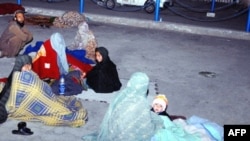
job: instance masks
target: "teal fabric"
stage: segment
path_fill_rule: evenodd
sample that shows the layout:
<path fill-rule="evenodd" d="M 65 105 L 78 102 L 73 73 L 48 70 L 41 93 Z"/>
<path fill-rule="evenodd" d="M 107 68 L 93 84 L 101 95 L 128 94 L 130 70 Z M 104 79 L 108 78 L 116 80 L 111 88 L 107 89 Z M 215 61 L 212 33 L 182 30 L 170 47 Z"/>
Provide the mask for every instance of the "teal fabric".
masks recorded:
<path fill-rule="evenodd" d="M 191 117 L 187 119 L 187 123 L 190 124 L 191 124 L 197 127 L 197 128 L 201 128 L 205 129 L 207 133 L 211 138 L 214 141 L 223 141 L 224 132 L 224 128 L 216 123 L 211 121 L 207 119 L 202 118 L 198 116 L 193 115 L 192 117 L 191 115 Z"/>
<path fill-rule="evenodd" d="M 185 131 L 183 127 L 177 124 L 176 124 L 170 120 L 167 116 L 159 116 L 163 119 L 164 123 L 164 127 L 166 128 L 163 128 L 156 133 L 155 136 L 153 136 L 151 141 L 201 141 L 202 139 L 200 134 L 196 133 L 189 133 Z"/>
<path fill-rule="evenodd" d="M 85 141 L 150 141 L 152 137 L 159 129 L 163 127 L 163 121 L 159 116 L 154 113 L 150 111 L 150 105 L 146 97 L 149 84 L 149 80 L 148 76 L 144 73 L 140 72 L 135 72 L 130 78 L 125 88 L 119 92 L 110 104 L 100 127 L 100 130 L 92 134 L 83 136 L 82 139 Z"/>

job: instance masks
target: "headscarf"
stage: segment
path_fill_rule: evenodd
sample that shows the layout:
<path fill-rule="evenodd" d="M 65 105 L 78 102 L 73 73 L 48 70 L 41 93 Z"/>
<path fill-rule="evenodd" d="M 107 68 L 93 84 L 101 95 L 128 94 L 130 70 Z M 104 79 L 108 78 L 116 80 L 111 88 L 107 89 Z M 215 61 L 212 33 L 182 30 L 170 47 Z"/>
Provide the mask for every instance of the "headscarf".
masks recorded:
<path fill-rule="evenodd" d="M 20 9 L 19 9 L 15 11 L 13 15 L 14 15 L 15 18 L 17 14 L 20 13 L 24 14 L 26 12 L 24 10 Z"/>
<path fill-rule="evenodd" d="M 100 93 L 109 93 L 120 90 L 122 84 L 121 84 L 116 66 L 110 59 L 108 55 L 108 50 L 104 47 L 99 47 L 95 49 L 96 54 L 98 51 L 102 57 L 102 60 L 98 60 L 100 61 L 99 63 L 96 59 L 96 64 L 93 68 L 93 69 L 88 72 L 86 76 L 87 81 L 86 82 L 90 88 L 92 88 L 95 92 Z"/>
<path fill-rule="evenodd" d="M 27 64 L 32 64 L 32 58 L 28 55 L 20 55 L 16 57 L 14 66 L 12 70 L 12 71 L 8 77 L 7 81 L 4 86 L 4 87 L 1 92 L 0 95 L 1 112 L 0 115 L 1 115 L 0 119 L 0 123 L 2 123 L 6 121 L 8 116 L 7 117 L 7 112 L 5 108 L 5 105 L 9 97 L 11 86 L 13 73 L 17 71 L 21 71 L 22 67 Z M 5 113 L 2 113 L 3 112 Z"/>
<path fill-rule="evenodd" d="M 21 55 L 17 56 L 15 60 L 15 64 L 12 71 L 14 72 L 17 71 L 21 71 L 22 67 L 27 64 L 32 64 L 32 60 L 31 56 L 27 55 Z"/>
<path fill-rule="evenodd" d="M 127 141 L 150 141 L 152 136 L 155 134 L 158 129 L 162 127 L 162 122 L 161 118 L 154 113 L 150 111 L 150 105 L 146 97 L 149 84 L 149 80 L 148 76 L 144 73 L 140 72 L 135 72 L 131 77 L 128 82 L 126 87 L 119 93 L 116 96 L 110 104 L 108 109 L 101 124 L 99 132 L 95 133 L 91 135 L 84 136 L 82 139 L 85 141 Z"/>
<path fill-rule="evenodd" d="M 106 62 L 110 61 L 109 54 L 108 50 L 104 47 L 97 47 L 95 50 L 95 52 L 99 52 L 102 56 L 103 59 L 102 62 L 97 62 L 98 65 L 98 63 L 102 64 Z"/>

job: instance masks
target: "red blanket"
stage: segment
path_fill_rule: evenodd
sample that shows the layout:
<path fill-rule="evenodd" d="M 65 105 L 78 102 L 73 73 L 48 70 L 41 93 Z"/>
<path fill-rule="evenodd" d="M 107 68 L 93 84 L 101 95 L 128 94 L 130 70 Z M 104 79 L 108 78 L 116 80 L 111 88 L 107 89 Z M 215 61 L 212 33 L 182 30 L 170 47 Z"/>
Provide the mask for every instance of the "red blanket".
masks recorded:
<path fill-rule="evenodd" d="M 12 14 L 17 10 L 21 10 L 25 11 L 25 8 L 23 6 L 13 3 L 0 3 L 0 15 L 11 14 Z"/>
<path fill-rule="evenodd" d="M 7 78 L 0 78 L 0 82 L 6 83 L 7 82 Z"/>

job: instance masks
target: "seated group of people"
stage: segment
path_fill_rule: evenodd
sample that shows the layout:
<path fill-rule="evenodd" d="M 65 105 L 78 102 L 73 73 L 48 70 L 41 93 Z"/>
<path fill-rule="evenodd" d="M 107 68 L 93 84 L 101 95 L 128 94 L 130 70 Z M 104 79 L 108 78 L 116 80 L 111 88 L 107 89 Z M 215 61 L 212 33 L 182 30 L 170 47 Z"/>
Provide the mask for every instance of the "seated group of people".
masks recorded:
<path fill-rule="evenodd" d="M 4 123 L 9 118 L 25 121 L 40 121 L 47 125 L 55 126 L 64 125 L 75 127 L 83 126 L 87 120 L 87 111 L 82 105 L 81 101 L 77 99 L 74 95 L 78 94 L 87 89 L 92 89 L 98 93 L 110 93 L 115 91 L 119 91 L 122 85 L 120 81 L 116 66 L 110 59 L 108 50 L 104 47 L 96 47 L 94 51 L 94 65 L 82 62 L 75 58 L 72 51 L 68 51 L 64 43 L 63 45 L 63 39 L 59 33 L 54 33 L 50 39 L 41 43 L 36 51 L 36 55 L 32 57 L 29 52 L 19 55 L 9 55 L 17 57 L 12 71 L 8 77 L 0 94 L 0 123 Z M 110 104 L 98 131 L 83 136 L 81 140 L 88 141 L 164 141 L 170 140 L 187 141 L 207 141 L 214 140 L 218 141 L 222 140 L 221 128 L 215 124 L 211 124 L 212 122 L 207 121 L 196 126 L 199 123 L 192 122 L 194 118 L 187 119 L 183 116 L 178 116 L 170 115 L 166 112 L 168 105 L 168 101 L 164 94 L 158 94 L 151 105 L 148 103 L 147 98 L 149 83 L 149 78 L 144 72 L 134 72 L 131 76 L 125 88 L 118 93 Z M 58 79 L 61 74 L 66 75 L 66 92 L 64 96 L 58 95 Z M 8 50 L 0 46 L 1 50 L 0 55 L 4 56 Z M 31 40 L 30 36 L 27 36 L 26 40 Z M 16 22 L 19 27 L 23 24 Z M 18 51 L 23 47 L 19 46 Z M 198 118 L 194 120 L 202 120 Z"/>
<path fill-rule="evenodd" d="M 6 121 L 8 117 L 16 119 L 25 120 L 39 120 L 43 122 L 48 125 L 61 125 L 82 126 L 87 119 L 87 114 L 86 109 L 83 108 L 81 102 L 74 97 L 74 95 L 81 93 L 83 89 L 82 83 L 87 83 L 85 85 L 99 93 L 107 93 L 119 90 L 121 87 L 121 83 L 119 79 L 115 64 L 109 59 L 108 52 L 106 48 L 102 47 L 98 47 L 96 50 L 97 62 L 95 66 L 87 73 L 83 72 L 79 68 L 69 72 L 66 76 L 70 77 L 66 81 L 66 91 L 65 96 L 60 96 L 57 91 L 58 90 L 58 86 L 56 82 L 48 83 L 40 78 L 39 75 L 32 70 L 32 57 L 28 55 L 18 55 L 16 58 L 15 64 L 12 71 L 7 80 L 0 94 L 1 98 L 0 100 L 1 112 L 0 122 L 2 123 Z"/>
<path fill-rule="evenodd" d="M 0 88 L 0 123 L 4 123 L 8 118 L 12 118 L 26 121 L 31 120 L 40 121 L 47 125 L 67 125 L 77 127 L 84 125 L 87 119 L 87 113 L 82 104 L 74 95 L 79 94 L 84 90 L 90 88 L 99 93 L 110 93 L 118 90 L 121 88 L 121 84 L 115 64 L 109 58 L 108 50 L 104 47 L 97 47 L 93 48 L 87 45 L 87 42 L 81 40 L 83 33 L 79 33 L 75 42 L 69 47 L 73 50 L 69 50 L 66 46 L 63 38 L 60 33 L 55 33 L 46 41 L 37 42 L 35 47 L 30 46 L 26 47 L 24 52 L 20 55 L 20 51 L 25 48 L 23 47 L 32 41 L 33 37 L 31 33 L 25 26 L 24 11 L 19 10 L 14 13 L 14 18 L 3 33 L 0 39 L 0 57 L 15 57 L 15 63 L 12 71 L 8 77 L 4 82 L 3 88 Z M 60 75 L 65 75 L 66 91 L 64 96 L 58 95 L 58 80 Z M 80 55 L 75 55 L 76 52 L 72 49 L 78 45 L 79 41 L 81 44 L 81 50 L 84 43 L 87 49 L 82 51 Z M 82 24 L 79 24 L 79 30 L 83 28 L 89 33 L 87 25 L 84 21 Z M 95 46 L 97 44 L 90 43 Z"/>
<path fill-rule="evenodd" d="M 149 85 L 149 78 L 144 72 L 134 72 L 130 78 L 125 88 L 120 91 L 111 102 L 98 131 L 83 136 L 81 140 L 88 141 L 94 141 L 119 140 L 123 141 L 132 140 L 168 141 L 166 140 L 197 141 L 222 141 L 223 138 L 222 127 L 212 122 L 198 117 L 194 117 L 187 119 L 183 116 L 174 116 L 170 115 L 166 112 L 168 105 L 168 100 L 164 94 L 158 94 L 153 101 L 151 105 L 148 103 L 147 96 Z M 1 93 L 1 107 L 6 114 L 7 115 L 1 117 L 0 121 L 4 122 L 8 117 L 24 121 L 38 120 L 43 122 L 43 124 L 56 126 L 61 125 L 66 125 L 74 127 L 78 127 L 84 125 L 87 120 L 87 114 L 86 109 L 83 108 L 82 103 L 73 96 L 62 96 L 55 94 L 49 84 L 40 79 L 36 73 L 32 71 L 32 58 L 28 55 L 19 55 L 16 59 L 14 67 Z M 104 47 L 98 47 L 96 52 L 97 59 L 99 54 L 98 50 L 107 51 Z M 115 90 L 119 90 L 121 85 L 119 85 Z M 92 70 L 99 70 L 94 66 Z M 4 109 L 2 104 L 5 104 L 6 109 Z M 92 84 L 87 81 L 87 84 Z"/>
<path fill-rule="evenodd" d="M 5 84 L 0 94 L 1 113 L 0 121 L 1 123 L 6 121 L 8 117 L 23 120 L 39 120 L 48 125 L 61 125 L 82 126 L 87 119 L 87 114 L 86 109 L 83 108 L 81 102 L 73 96 L 81 93 L 85 86 L 92 89 L 96 92 L 101 93 L 109 93 L 120 90 L 121 84 L 115 64 L 110 59 L 108 55 L 108 50 L 104 47 L 96 47 L 96 64 L 86 72 L 82 71 L 79 67 L 76 66 L 65 75 L 69 79 L 65 79 L 66 85 L 66 92 L 64 96 L 60 96 L 58 93 L 58 80 L 55 76 L 55 81 L 49 83 L 41 78 L 32 68 L 33 64 L 37 65 L 33 61 L 32 57 L 26 54 L 17 56 L 14 67 Z M 55 71 L 51 71 L 50 75 L 56 72 Z M 56 71 L 60 72 L 60 69 Z M 42 70 L 41 66 L 40 70 Z"/>

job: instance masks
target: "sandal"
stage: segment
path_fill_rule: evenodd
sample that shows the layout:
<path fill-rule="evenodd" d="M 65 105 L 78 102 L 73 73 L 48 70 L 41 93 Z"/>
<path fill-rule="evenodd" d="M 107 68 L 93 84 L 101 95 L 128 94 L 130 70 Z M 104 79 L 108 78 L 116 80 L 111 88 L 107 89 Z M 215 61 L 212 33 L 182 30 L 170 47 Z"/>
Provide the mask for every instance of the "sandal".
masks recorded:
<path fill-rule="evenodd" d="M 26 122 L 19 122 L 18 125 L 18 130 L 12 130 L 13 135 L 14 134 L 23 135 L 32 135 L 33 133 L 30 129 L 26 127 Z"/>

